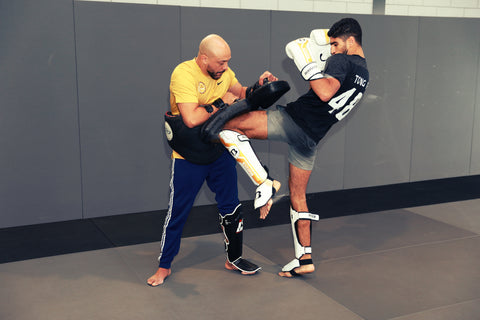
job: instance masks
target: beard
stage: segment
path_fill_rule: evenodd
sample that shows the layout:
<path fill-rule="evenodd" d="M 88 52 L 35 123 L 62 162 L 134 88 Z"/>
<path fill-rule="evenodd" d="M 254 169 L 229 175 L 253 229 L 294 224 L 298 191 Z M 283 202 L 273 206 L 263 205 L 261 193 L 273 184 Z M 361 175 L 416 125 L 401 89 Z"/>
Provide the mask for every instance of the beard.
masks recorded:
<path fill-rule="evenodd" d="M 225 71 L 219 72 L 213 72 L 209 70 L 207 70 L 208 75 L 209 74 L 212 79 L 217 80 L 221 77 L 224 72 Z"/>

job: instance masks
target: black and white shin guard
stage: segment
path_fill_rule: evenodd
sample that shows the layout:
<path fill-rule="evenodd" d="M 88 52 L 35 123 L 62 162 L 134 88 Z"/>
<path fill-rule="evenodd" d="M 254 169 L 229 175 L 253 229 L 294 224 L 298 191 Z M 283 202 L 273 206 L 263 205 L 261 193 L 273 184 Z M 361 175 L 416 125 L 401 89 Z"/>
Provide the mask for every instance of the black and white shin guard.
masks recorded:
<path fill-rule="evenodd" d="M 227 260 L 240 271 L 246 273 L 254 273 L 261 269 L 259 266 L 243 258 L 242 259 L 243 239 L 243 216 L 240 208 L 241 204 L 239 204 L 233 212 L 224 216 L 220 215 L 220 224 L 224 234 L 225 240 L 225 247 L 227 254 Z"/>
<path fill-rule="evenodd" d="M 308 259 L 300 260 L 301 257 L 306 254 L 311 254 L 312 250 L 310 246 L 302 246 L 299 240 L 297 226 L 297 220 L 307 220 L 318 221 L 319 217 L 318 215 L 306 212 L 298 212 L 291 208 L 290 209 L 290 215 L 292 230 L 295 253 L 295 259 L 294 259 L 283 267 L 281 271 L 289 272 L 293 275 L 295 275 L 294 269 L 302 265 L 311 264 L 313 263 L 312 259 Z M 310 234 L 311 236 L 312 225 L 310 223 Z"/>

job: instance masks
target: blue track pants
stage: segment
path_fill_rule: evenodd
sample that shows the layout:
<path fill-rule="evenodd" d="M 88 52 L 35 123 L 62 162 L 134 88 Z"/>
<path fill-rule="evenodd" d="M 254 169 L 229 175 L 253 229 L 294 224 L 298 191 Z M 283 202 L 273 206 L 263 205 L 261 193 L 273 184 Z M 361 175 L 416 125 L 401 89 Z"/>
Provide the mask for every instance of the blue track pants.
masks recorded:
<path fill-rule="evenodd" d="M 214 192 L 218 210 L 221 215 L 232 213 L 239 204 L 237 181 L 236 162 L 226 150 L 220 158 L 211 164 L 207 165 L 197 165 L 182 159 L 172 159 L 172 165 L 170 187 L 170 196 L 167 214 L 164 225 L 161 241 L 161 249 L 159 259 L 159 267 L 170 269 L 173 259 L 179 253 L 182 231 L 197 194 L 205 181 L 212 192 Z"/>

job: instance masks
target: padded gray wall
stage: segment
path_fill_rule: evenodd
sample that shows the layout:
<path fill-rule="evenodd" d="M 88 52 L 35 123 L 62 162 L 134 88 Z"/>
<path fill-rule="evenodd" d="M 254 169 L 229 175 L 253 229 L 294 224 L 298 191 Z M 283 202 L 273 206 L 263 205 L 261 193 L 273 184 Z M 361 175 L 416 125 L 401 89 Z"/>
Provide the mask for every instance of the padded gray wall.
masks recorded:
<path fill-rule="evenodd" d="M 363 41 L 371 78 L 366 97 L 357 110 L 352 113 L 346 124 L 345 165 L 345 188 L 352 188 L 405 182 L 409 181 L 411 150 L 413 110 L 414 105 L 416 60 L 411 53 L 417 51 L 418 19 L 407 17 L 390 17 L 378 16 L 374 19 L 358 16 L 365 32 Z"/>
<path fill-rule="evenodd" d="M 180 33 L 178 28 L 179 7 L 171 7 L 127 4 L 93 3 L 79 1 L 75 3 L 78 79 L 84 203 L 84 217 L 90 217 L 155 210 L 166 207 L 168 196 L 169 166 L 168 147 L 165 142 L 163 130 L 163 115 L 168 107 L 168 93 L 169 75 L 180 59 Z"/>
<path fill-rule="evenodd" d="M 308 90 L 308 83 L 301 79 L 293 63 L 285 56 L 284 47 L 289 40 L 308 35 L 313 28 L 325 28 L 345 15 L 335 14 L 200 8 L 57 0 L 0 1 L 0 60 L 2 68 L 0 75 L 0 175 L 0 227 L 166 209 L 168 202 L 168 183 L 170 176 L 170 150 L 164 139 L 163 116 L 168 106 L 168 88 L 171 71 L 181 61 L 195 57 L 199 40 L 208 33 L 220 33 L 232 48 L 231 66 L 244 86 L 251 84 L 267 69 L 289 82 L 292 88 L 278 103 L 284 104 Z M 364 100 L 347 119 L 336 125 L 319 145 L 317 161 L 307 192 L 317 192 L 473 174 L 480 174 L 480 92 L 479 73 L 480 40 L 477 33 L 480 23 L 477 19 L 426 18 L 356 15 L 364 29 L 364 47 L 371 75 L 371 82 Z M 253 144 L 262 161 L 269 166 L 272 175 L 285 183 L 279 195 L 286 195 L 288 175 L 285 144 L 255 140 Z M 254 186 L 239 168 L 240 199 L 252 199 Z M 214 203 L 213 196 L 205 186 L 195 204 L 200 205 Z"/>
<path fill-rule="evenodd" d="M 74 31 L 72 3 L 64 0 L 18 0 L 14 1 L 0 1 L 0 184 L 0 227 L 82 218 L 81 176 L 79 150 L 77 95 L 75 69 Z"/>
<path fill-rule="evenodd" d="M 472 159 L 472 135 L 474 124 L 474 113 L 475 101 L 478 97 L 477 88 L 478 74 L 479 41 L 480 19 L 442 19 L 422 18 L 419 24 L 419 49 L 417 55 L 417 72 L 415 92 L 415 106 L 412 157 L 411 181 L 437 178 L 468 175 L 470 171 L 470 163 Z"/>
<path fill-rule="evenodd" d="M 480 173 L 480 101 L 479 97 L 480 93 L 480 56 L 479 54 L 477 65 L 477 77 L 476 81 L 477 85 L 476 93 L 475 110 L 475 116 L 473 128 L 472 151 L 470 174 L 475 175 Z"/>

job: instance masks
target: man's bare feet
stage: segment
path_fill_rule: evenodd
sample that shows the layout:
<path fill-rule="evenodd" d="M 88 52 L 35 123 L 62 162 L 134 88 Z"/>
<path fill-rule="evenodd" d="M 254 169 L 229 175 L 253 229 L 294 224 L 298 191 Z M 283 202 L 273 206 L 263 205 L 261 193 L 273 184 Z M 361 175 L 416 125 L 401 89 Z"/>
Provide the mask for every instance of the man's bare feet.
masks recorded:
<path fill-rule="evenodd" d="M 284 277 L 290 278 L 294 277 L 298 275 L 302 275 L 312 273 L 315 271 L 315 267 L 314 264 L 305 264 L 307 265 L 302 265 L 298 267 L 293 269 L 293 271 L 296 273 L 294 274 L 293 275 L 291 271 L 282 271 L 278 273 L 279 276 Z"/>
<path fill-rule="evenodd" d="M 260 207 L 260 219 L 265 219 L 269 213 L 273 204 L 273 200 L 272 198 L 268 200 L 268 201 L 264 206 Z M 279 181 L 275 180 L 273 180 L 272 185 L 275 190 L 277 193 L 281 186 L 281 184 Z"/>
<path fill-rule="evenodd" d="M 232 270 L 237 271 L 237 270 L 241 272 L 242 275 L 252 275 L 256 273 L 258 271 L 249 272 L 241 271 L 235 266 L 232 264 L 227 260 L 225 263 L 225 268 L 229 270 Z"/>
<path fill-rule="evenodd" d="M 147 284 L 153 287 L 155 287 L 164 283 L 165 279 L 171 274 L 171 269 L 159 268 L 158 268 L 157 272 L 153 275 L 147 280 Z"/>

